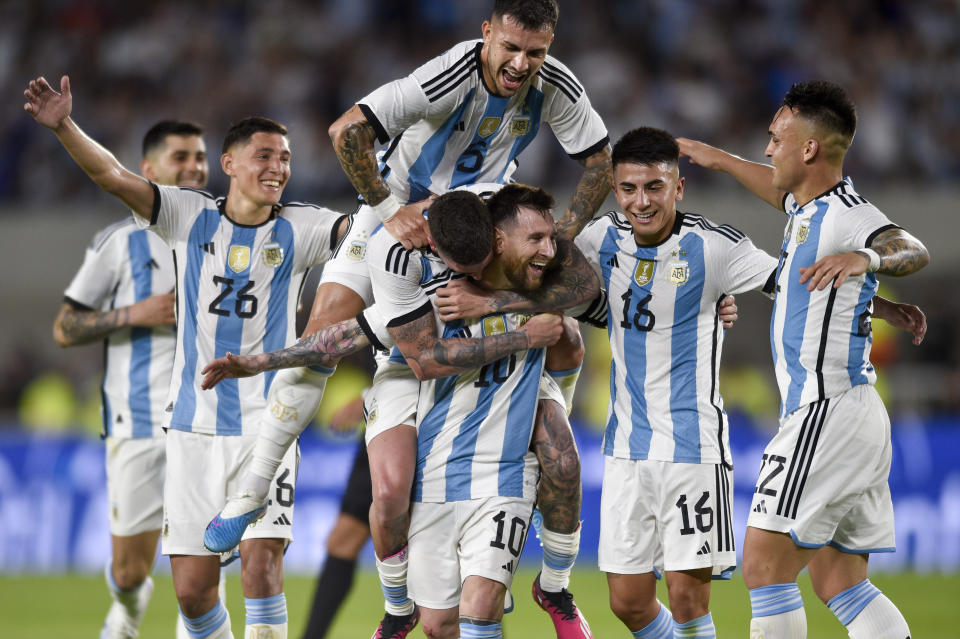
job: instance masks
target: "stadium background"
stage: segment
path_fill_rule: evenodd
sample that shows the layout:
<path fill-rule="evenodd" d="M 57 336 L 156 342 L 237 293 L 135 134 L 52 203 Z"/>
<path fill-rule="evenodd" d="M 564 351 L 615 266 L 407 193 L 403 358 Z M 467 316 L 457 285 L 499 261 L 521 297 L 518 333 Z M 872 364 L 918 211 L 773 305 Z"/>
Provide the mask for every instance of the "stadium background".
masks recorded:
<path fill-rule="evenodd" d="M 204 123 L 211 158 L 210 191 L 221 194 L 227 186 L 216 159 L 220 141 L 230 121 L 260 113 L 289 125 L 294 173 L 284 198 L 309 200 L 348 212 L 355 197 L 333 154 L 325 129 L 351 103 L 385 81 L 401 76 L 455 42 L 479 36 L 480 22 L 490 13 L 490 0 L 136 3 L 88 0 L 0 1 L 0 141 L 0 264 L 3 268 L 0 366 L 0 603 L 32 574 L 99 573 L 108 552 L 101 444 L 98 440 L 101 346 L 58 350 L 49 331 L 63 292 L 95 231 L 125 214 L 121 206 L 90 183 L 52 136 L 23 113 L 21 96 L 27 80 L 43 73 L 54 85 L 61 74 L 71 75 L 76 121 L 131 168 L 138 167 L 141 135 L 157 119 L 176 116 Z M 896 502 L 899 552 L 872 562 L 878 570 L 952 574 L 935 597 L 955 602 L 960 588 L 960 337 L 956 206 L 960 189 L 960 6 L 956 1 L 676 0 L 564 2 L 552 53 L 575 71 L 614 138 L 643 123 L 712 143 L 752 159 L 763 160 L 767 124 L 785 90 L 796 80 L 827 78 L 845 85 L 858 105 L 860 127 L 845 167 L 860 192 L 928 245 L 932 265 L 906 280 L 882 282 L 886 296 L 919 304 L 928 315 L 929 334 L 920 348 L 875 321 L 874 361 L 880 366 L 880 387 L 894 421 L 895 457 L 891 481 Z M 741 322 L 728 334 L 721 385 L 732 420 L 740 533 L 762 443 L 775 426 L 776 398 L 767 338 L 768 302 L 741 295 Z M 305 439 L 289 573 L 315 574 L 355 442 L 327 431 L 321 419 Z M 578 571 L 595 562 L 595 519 L 600 472 L 597 425 L 604 419 L 607 389 L 605 332 L 586 329 L 589 365 L 581 379 L 575 416 L 584 462 L 585 539 Z M 725 177 L 682 164 L 688 187 L 681 207 L 736 226 L 770 251 L 778 249 L 783 219 Z M 517 179 L 546 186 L 565 204 L 580 171 L 546 133 L 523 153 Z M 357 368 L 327 395 L 325 417 L 355 391 Z M 0 620 L 17 614 L 0 604 Z"/>

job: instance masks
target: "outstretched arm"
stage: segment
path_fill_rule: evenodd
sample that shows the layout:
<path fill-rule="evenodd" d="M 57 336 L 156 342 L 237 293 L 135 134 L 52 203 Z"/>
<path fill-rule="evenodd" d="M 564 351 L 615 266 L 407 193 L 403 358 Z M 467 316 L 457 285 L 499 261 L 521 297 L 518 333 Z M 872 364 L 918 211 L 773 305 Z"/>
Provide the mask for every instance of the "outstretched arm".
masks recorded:
<path fill-rule="evenodd" d="M 900 276 L 911 274 L 926 266 L 930 260 L 928 251 L 920 241 L 902 229 L 894 228 L 878 234 L 873 240 L 868 251 L 861 250 L 831 255 L 822 258 L 809 267 L 802 267 L 798 269 L 801 275 L 800 284 L 807 283 L 808 290 L 825 289 L 832 280 L 834 288 L 839 288 L 847 277 L 861 275 L 869 270 L 887 275 Z M 871 250 L 879 257 L 879 264 L 871 268 Z"/>
<path fill-rule="evenodd" d="M 72 110 L 72 97 L 68 76 L 62 76 L 59 93 L 52 88 L 45 78 L 41 77 L 31 81 L 24 93 L 26 101 L 24 108 L 37 122 L 51 129 L 76 162 L 98 186 L 121 199 L 136 213 L 147 220 L 151 219 L 154 200 L 153 188 L 146 180 L 123 167 L 112 153 L 84 133 L 70 117 Z"/>
<path fill-rule="evenodd" d="M 90 343 L 103 339 L 111 333 L 127 327 L 138 326 L 145 327 L 171 325 L 175 324 L 174 301 L 174 293 L 152 296 L 134 304 L 104 312 L 78 309 L 68 304 L 63 304 L 54 322 L 53 331 L 54 339 L 59 346 L 66 347 Z"/>
<path fill-rule="evenodd" d="M 427 200 L 405 206 L 392 194 L 380 171 L 375 152 L 376 133 L 358 105 L 354 105 L 331 125 L 328 131 L 341 166 L 351 183 L 367 204 L 371 205 L 389 233 L 407 249 L 425 246 L 427 242 L 427 224 L 421 213 Z"/>
<path fill-rule="evenodd" d="M 593 268 L 571 239 L 558 238 L 555 259 L 540 288 L 520 293 L 505 290 L 485 291 L 465 280 L 455 280 L 437 291 L 435 302 L 441 318 L 445 321 L 462 318 L 477 317 L 497 312 L 540 313 L 556 313 L 592 301 L 600 294 L 600 280 Z"/>
<path fill-rule="evenodd" d="M 926 317 L 920 308 L 914 305 L 896 303 L 876 295 L 873 299 L 874 307 L 873 317 L 885 320 L 885 321 L 896 328 L 910 332 L 913 336 L 912 341 L 914 345 L 921 345 L 927 330 Z"/>
<path fill-rule="evenodd" d="M 609 145 L 603 149 L 581 161 L 585 168 L 569 206 L 557 224 L 559 235 L 572 240 L 594 216 L 610 192 L 612 181 L 611 151 Z"/>
<path fill-rule="evenodd" d="M 692 164 L 696 164 L 712 170 L 728 173 L 759 198 L 781 211 L 786 193 L 773 186 L 773 166 L 749 161 L 707 144 L 681 137 L 677 139 L 681 157 L 687 157 Z"/>
<path fill-rule="evenodd" d="M 520 350 L 550 346 L 558 341 L 563 331 L 562 319 L 559 315 L 543 314 L 534 316 L 519 329 L 502 334 L 477 338 L 437 338 L 436 327 L 432 313 L 428 313 L 401 326 L 388 329 L 395 343 L 416 375 L 421 380 L 450 376 L 488 364 Z"/>

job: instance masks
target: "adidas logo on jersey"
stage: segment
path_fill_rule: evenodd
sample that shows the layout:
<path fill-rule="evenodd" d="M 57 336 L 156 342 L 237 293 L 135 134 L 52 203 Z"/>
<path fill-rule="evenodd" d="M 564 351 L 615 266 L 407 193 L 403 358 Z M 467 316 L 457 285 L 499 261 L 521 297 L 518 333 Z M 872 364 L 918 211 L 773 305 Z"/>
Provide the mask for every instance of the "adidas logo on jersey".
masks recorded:
<path fill-rule="evenodd" d="M 704 555 L 710 555 L 711 551 L 709 542 L 705 542 L 696 554 L 699 556 Z"/>
<path fill-rule="evenodd" d="M 288 517 L 282 512 L 281 515 L 273 521 L 273 525 L 282 526 L 288 526 L 292 525 Z"/>
<path fill-rule="evenodd" d="M 513 573 L 514 567 L 514 562 L 515 561 L 511 560 L 505 564 L 501 566 L 502 569 L 510 573 Z"/>
<path fill-rule="evenodd" d="M 145 264 L 146 269 L 150 269 L 159 270 L 160 268 L 159 264 L 152 258 Z"/>
<path fill-rule="evenodd" d="M 211 255 L 215 255 L 215 245 L 212 243 L 203 243 L 202 248 L 205 252 L 210 254 Z"/>
<path fill-rule="evenodd" d="M 757 505 L 757 506 L 752 509 L 752 512 L 767 514 L 767 510 L 765 504 L 765 500 L 761 500 Z"/>

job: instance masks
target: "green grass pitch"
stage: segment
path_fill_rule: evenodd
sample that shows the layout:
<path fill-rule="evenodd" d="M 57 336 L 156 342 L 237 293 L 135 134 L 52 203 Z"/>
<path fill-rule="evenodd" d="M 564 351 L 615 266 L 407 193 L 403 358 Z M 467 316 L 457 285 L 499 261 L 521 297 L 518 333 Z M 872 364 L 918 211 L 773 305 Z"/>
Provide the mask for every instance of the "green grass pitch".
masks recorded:
<path fill-rule="evenodd" d="M 0 626 L 3 636 L 37 639 L 72 637 L 96 637 L 108 606 L 108 596 L 101 576 L 0 576 Z M 907 573 L 879 575 L 871 579 L 902 609 L 910 625 L 914 639 L 960 637 L 960 575 L 919 575 Z M 363 571 L 358 573 L 354 588 L 331 631 L 331 639 L 364 639 L 372 633 L 382 611 L 382 600 L 374 572 Z M 608 609 L 606 581 L 602 573 L 581 569 L 574 573 L 571 588 L 597 639 L 631 636 Z M 712 591 L 712 610 L 719 637 L 748 637 L 749 601 L 741 579 L 736 578 L 731 582 L 715 582 Z M 548 617 L 532 601 L 528 591 L 535 575 L 534 569 L 522 569 L 515 582 L 517 609 L 504 619 L 505 636 L 510 639 L 554 636 Z M 155 576 L 156 590 L 139 635 L 143 639 L 168 639 L 174 636 L 175 601 L 169 575 Z M 814 597 L 805 574 L 801 579 L 811 639 L 845 639 L 846 633 L 829 611 Z M 313 592 L 314 580 L 304 577 L 289 577 L 285 588 L 290 618 L 290 638 L 301 638 Z M 235 637 L 242 638 L 243 630 L 242 598 L 238 575 L 228 576 L 228 601 Z M 411 636 L 422 637 L 419 627 Z"/>

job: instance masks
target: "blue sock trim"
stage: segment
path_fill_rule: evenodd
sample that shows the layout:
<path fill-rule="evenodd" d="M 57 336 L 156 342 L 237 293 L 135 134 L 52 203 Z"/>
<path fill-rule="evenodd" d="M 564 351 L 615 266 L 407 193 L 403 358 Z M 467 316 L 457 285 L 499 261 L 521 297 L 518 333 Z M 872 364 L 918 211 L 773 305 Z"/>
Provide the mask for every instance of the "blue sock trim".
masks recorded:
<path fill-rule="evenodd" d="M 556 378 L 559 377 L 563 377 L 571 375 L 580 371 L 582 367 L 583 366 L 574 368 L 570 369 L 553 371 L 555 370 L 547 370 L 547 373 L 551 376 Z"/>
<path fill-rule="evenodd" d="M 673 635 L 674 620 L 668 612 L 666 607 L 661 604 L 658 616 L 649 624 L 640 630 L 632 632 L 634 639 L 671 639 Z"/>
<path fill-rule="evenodd" d="M 840 593 L 828 601 L 827 605 L 845 627 L 876 597 L 882 593 L 867 579 L 866 579 L 858 584 Z"/>
<path fill-rule="evenodd" d="M 803 607 L 803 600 L 798 586 L 795 582 L 787 584 L 777 584 L 750 589 L 749 592 L 753 617 L 771 616 L 788 612 Z"/>
<path fill-rule="evenodd" d="M 228 617 L 226 608 L 219 599 L 212 609 L 200 617 L 191 619 L 185 616 L 178 606 L 179 613 L 184 622 L 185 627 L 189 635 L 195 639 L 201 639 L 211 634 L 221 627 L 227 620 Z"/>
<path fill-rule="evenodd" d="M 492 622 L 484 624 L 480 624 L 464 620 L 461 620 L 459 624 L 461 639 L 502 639 L 502 625 L 498 622 Z"/>
<path fill-rule="evenodd" d="M 560 571 L 571 569 L 577 558 L 577 554 L 568 555 L 559 553 L 543 548 L 543 561 L 546 566 L 553 570 Z"/>
<path fill-rule="evenodd" d="M 711 613 L 707 614 L 695 619 L 682 623 L 677 623 L 674 630 L 674 638 L 716 639 L 716 632 Z"/>
<path fill-rule="evenodd" d="M 286 623 L 288 619 L 286 603 L 284 592 L 277 595 L 265 598 L 244 598 L 246 614 L 245 621 L 247 625 L 259 624 L 276 625 Z"/>
<path fill-rule="evenodd" d="M 397 606 L 405 606 L 410 600 L 408 596 L 406 585 L 396 586 L 387 586 L 381 582 L 381 589 L 385 600 L 390 604 Z"/>

